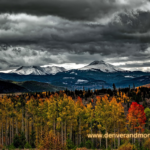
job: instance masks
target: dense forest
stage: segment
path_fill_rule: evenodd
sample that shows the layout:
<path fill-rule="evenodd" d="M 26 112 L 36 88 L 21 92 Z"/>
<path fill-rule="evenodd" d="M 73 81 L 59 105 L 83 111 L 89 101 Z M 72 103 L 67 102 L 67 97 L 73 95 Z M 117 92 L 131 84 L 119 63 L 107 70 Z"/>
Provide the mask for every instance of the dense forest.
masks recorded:
<path fill-rule="evenodd" d="M 58 150 L 63 149 L 76 149 L 77 147 L 98 148 L 122 148 L 125 143 L 136 149 L 138 147 L 148 147 L 150 142 L 146 141 L 150 139 L 119 139 L 121 138 L 113 139 L 88 139 L 87 134 L 94 134 L 117 133 L 115 134 L 124 133 L 149 133 L 150 129 L 150 112 L 148 100 L 150 99 L 150 89 L 145 87 L 133 88 L 116 89 L 115 85 L 113 83 L 113 89 L 89 90 L 79 90 L 71 91 L 67 90 L 55 92 L 46 92 L 24 93 L 21 95 L 16 95 L 12 94 L 3 96 L 0 99 L 0 116 L 1 120 L 0 125 L 0 148 L 29 148 L 50 149 L 54 149 Z"/>

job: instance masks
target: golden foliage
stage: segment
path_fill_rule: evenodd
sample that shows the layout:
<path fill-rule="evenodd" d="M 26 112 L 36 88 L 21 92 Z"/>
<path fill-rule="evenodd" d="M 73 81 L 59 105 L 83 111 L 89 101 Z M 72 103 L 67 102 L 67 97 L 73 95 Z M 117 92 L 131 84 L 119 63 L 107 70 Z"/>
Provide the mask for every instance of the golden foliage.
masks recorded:
<path fill-rule="evenodd" d="M 134 145 L 133 145 L 130 143 L 126 143 L 122 145 L 121 145 L 118 150 L 133 150 L 134 147 L 134 150 L 137 150 Z"/>
<path fill-rule="evenodd" d="M 150 138 L 149 138 L 145 141 L 144 146 L 145 149 L 150 149 Z"/>

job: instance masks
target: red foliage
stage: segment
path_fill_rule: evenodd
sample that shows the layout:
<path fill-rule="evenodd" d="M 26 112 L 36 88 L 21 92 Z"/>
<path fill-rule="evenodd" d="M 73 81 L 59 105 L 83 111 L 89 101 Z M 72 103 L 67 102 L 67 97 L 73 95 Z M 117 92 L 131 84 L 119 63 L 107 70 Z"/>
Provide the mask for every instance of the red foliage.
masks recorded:
<path fill-rule="evenodd" d="M 77 102 L 82 103 L 82 99 L 78 96 L 77 98 Z"/>
<path fill-rule="evenodd" d="M 143 126 L 144 125 L 146 120 L 146 116 L 144 112 L 144 107 L 136 102 L 132 102 L 132 103 L 128 111 L 127 119 L 131 125 L 131 127 L 139 130 L 140 128 L 143 132 L 144 131 Z"/>
<path fill-rule="evenodd" d="M 78 95 L 77 100 L 77 102 L 76 102 L 79 106 L 83 107 L 84 106 L 82 102 L 82 100 Z"/>

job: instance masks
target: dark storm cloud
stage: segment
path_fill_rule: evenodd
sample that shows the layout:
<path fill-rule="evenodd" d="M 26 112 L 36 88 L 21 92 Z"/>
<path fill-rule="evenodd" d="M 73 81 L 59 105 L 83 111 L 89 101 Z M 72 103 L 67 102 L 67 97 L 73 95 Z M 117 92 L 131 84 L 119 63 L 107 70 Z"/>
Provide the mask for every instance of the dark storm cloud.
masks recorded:
<path fill-rule="evenodd" d="M 100 52 L 100 44 L 102 49 L 110 49 L 114 46 L 118 47 L 128 46 L 128 48 L 132 47 L 131 43 L 135 45 L 137 44 L 140 45 L 139 49 L 143 50 L 147 48 L 147 45 L 150 41 L 149 37 L 150 35 L 149 29 L 150 23 L 150 12 L 143 12 L 139 11 L 131 15 L 131 13 L 118 15 L 117 17 L 120 21 L 118 22 L 116 18 L 111 22 L 107 25 L 103 25 L 94 24 L 96 25 L 91 25 L 87 23 L 77 22 L 73 22 L 56 17 L 46 16 L 48 17 L 37 17 L 24 15 L 16 16 L 12 16 L 6 15 L 0 17 L 0 22 L 3 22 L 1 28 L 0 33 L 4 36 L 0 36 L 0 43 L 18 44 L 31 45 L 33 44 L 45 47 L 47 50 L 52 49 L 50 50 L 56 49 L 64 51 L 68 50 L 77 52 L 80 46 L 84 49 L 79 51 L 83 52 L 87 49 L 90 53 Z M 108 44 L 111 43 L 111 45 Z M 7 31 L 6 29 L 7 26 Z M 91 48 L 91 52 L 90 51 Z"/>
<path fill-rule="evenodd" d="M 89 0 L 13 0 L 0 0 L 0 12 L 3 13 L 24 13 L 36 15 L 51 15 L 58 16 L 72 20 L 93 20 L 96 18 L 103 18 L 103 17 L 124 9 L 130 9 L 138 7 L 147 2 L 147 0 L 142 0 L 144 1 L 138 0 Z"/>
<path fill-rule="evenodd" d="M 117 62 L 136 61 L 138 60 L 145 61 L 149 60 L 150 52 L 148 48 L 150 47 L 150 12 L 148 11 L 137 10 L 131 11 L 130 9 L 138 7 L 141 1 L 125 0 L 129 3 L 125 4 L 119 3 L 119 0 L 110 1 L 106 0 L 99 1 L 95 0 L 92 2 L 87 0 L 79 1 L 70 0 L 70 2 L 64 1 L 63 0 L 57 1 L 57 9 L 47 9 L 47 8 L 55 5 L 56 1 L 36 1 L 34 8 L 32 8 L 35 1 L 24 1 L 20 0 L 16 1 L 10 1 L 10 4 L 6 1 L 0 1 L 0 7 L 5 7 L 0 10 L 2 13 L 7 11 L 3 9 L 10 8 L 6 10 L 17 13 L 22 12 L 30 13 L 28 14 L 1 14 L 0 17 L 0 53 L 1 53 L 0 57 L 2 62 L 0 66 L 3 69 L 11 69 L 16 66 L 25 65 L 46 65 L 50 63 L 57 63 L 57 64 L 70 62 L 79 63 L 89 63 L 96 59 L 102 59 L 112 63 Z M 107 18 L 106 16 L 112 13 L 116 13 L 114 17 Z M 89 6 L 89 13 L 84 14 L 84 10 Z M 97 10 L 100 4 L 104 9 Z M 128 8 L 129 10 L 124 11 L 120 8 Z M 36 11 L 40 6 L 39 12 Z M 44 16 L 46 14 L 50 14 L 52 15 Z M 45 6 L 45 10 L 41 8 Z M 36 14 L 34 15 L 28 15 L 30 14 Z M 61 5 L 61 8 L 58 10 Z M 125 65 L 129 66 L 130 64 Z"/>

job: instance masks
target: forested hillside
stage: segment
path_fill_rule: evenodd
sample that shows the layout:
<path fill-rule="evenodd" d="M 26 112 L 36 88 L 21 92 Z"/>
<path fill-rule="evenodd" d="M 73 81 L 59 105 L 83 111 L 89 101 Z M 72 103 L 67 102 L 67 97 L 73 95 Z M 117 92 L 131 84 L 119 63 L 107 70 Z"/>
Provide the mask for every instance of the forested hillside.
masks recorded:
<path fill-rule="evenodd" d="M 0 99 L 0 116 L 1 120 L 0 125 L 0 144 L 4 146 L 5 145 L 8 147 L 13 146 L 17 148 L 32 147 L 36 147 L 42 149 L 53 147 L 58 150 L 67 148 L 71 149 L 75 147 L 100 148 L 108 148 L 108 146 L 115 148 L 119 147 L 129 139 L 119 139 L 120 138 L 112 139 L 88 139 L 87 134 L 92 133 L 102 134 L 107 133 L 136 133 L 149 132 L 149 124 L 148 120 L 150 117 L 149 113 L 150 109 L 147 107 L 150 96 L 150 89 L 143 87 L 145 88 L 132 89 L 128 88 L 124 89 L 116 89 L 114 84 L 114 89 L 105 89 L 92 91 L 92 90 L 85 91 L 84 89 L 80 90 L 70 91 L 66 89 L 65 91 L 53 92 L 26 93 L 18 96 L 12 95 L 3 96 Z M 136 143 L 136 139 L 130 139 L 130 141 L 132 144 Z M 142 138 L 139 143 L 143 144 L 145 142 Z M 132 112 L 136 111 L 136 114 L 132 113 Z"/>

